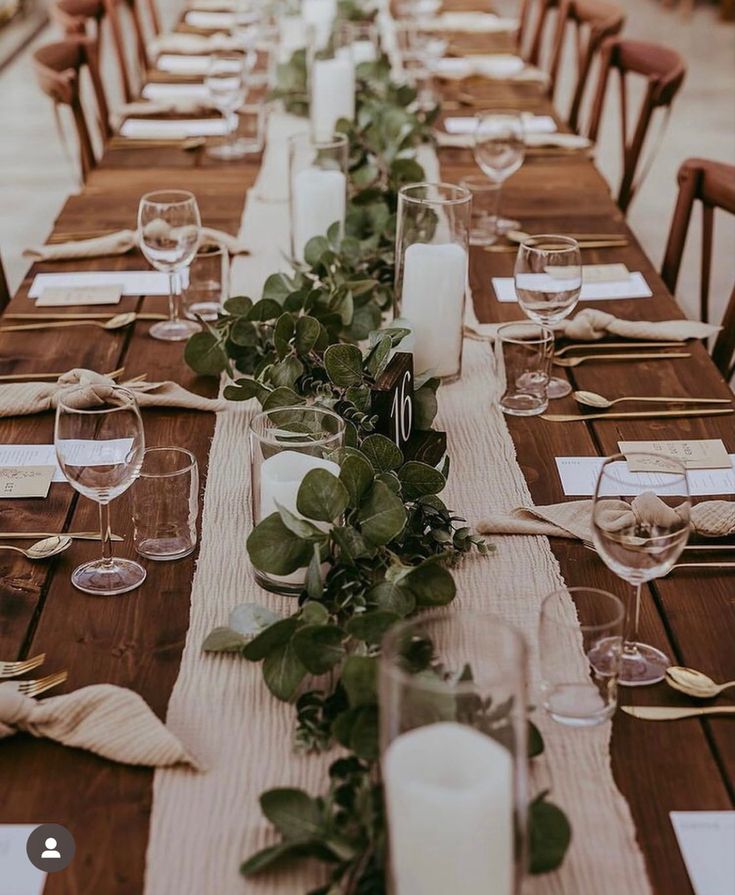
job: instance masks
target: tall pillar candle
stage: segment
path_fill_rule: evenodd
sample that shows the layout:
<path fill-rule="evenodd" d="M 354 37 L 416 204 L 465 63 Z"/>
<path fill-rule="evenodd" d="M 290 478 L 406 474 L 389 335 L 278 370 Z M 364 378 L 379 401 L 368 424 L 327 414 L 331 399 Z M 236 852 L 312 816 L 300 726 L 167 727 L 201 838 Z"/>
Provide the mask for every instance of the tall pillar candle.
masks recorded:
<path fill-rule="evenodd" d="M 355 113 L 355 78 L 354 65 L 351 56 L 339 55 L 329 59 L 314 59 L 311 66 L 311 121 L 314 138 L 319 141 L 331 140 L 334 134 L 336 122 L 341 118 L 354 119 Z"/>
<path fill-rule="evenodd" d="M 329 41 L 337 12 L 337 5 L 336 0 L 302 0 L 301 13 L 306 25 L 314 29 L 314 37 L 317 50 L 324 49 Z"/>
<path fill-rule="evenodd" d="M 512 895 L 514 882 L 513 759 L 507 749 L 495 740 L 465 725 L 449 722 L 420 727 L 398 737 L 388 746 L 383 762 L 394 895 L 444 895 L 461 891 L 461 895 Z"/>
<path fill-rule="evenodd" d="M 401 316 L 412 322 L 415 336 L 414 360 L 416 373 L 421 373 L 431 369 L 436 377 L 454 377 L 460 372 L 461 362 L 464 304 L 467 270 L 467 251 L 457 243 L 433 244 L 414 243 L 405 249 L 401 298 Z"/>
<path fill-rule="evenodd" d="M 337 463 L 297 451 L 283 450 L 264 460 L 260 467 L 260 520 L 278 511 L 278 506 L 283 507 L 299 517 L 304 518 L 297 510 L 297 497 L 300 486 L 307 473 L 314 469 L 324 469 L 336 476 L 341 472 Z M 305 580 L 306 570 L 304 567 L 286 576 L 269 576 L 285 584 L 302 584 Z M 326 531 L 328 526 L 324 523 L 314 522 L 319 527 Z"/>
<path fill-rule="evenodd" d="M 325 235 L 329 227 L 336 221 L 343 223 L 346 211 L 346 178 L 342 171 L 309 167 L 297 172 L 293 177 L 291 185 L 292 249 L 297 260 L 303 260 L 304 247 L 312 237 Z"/>

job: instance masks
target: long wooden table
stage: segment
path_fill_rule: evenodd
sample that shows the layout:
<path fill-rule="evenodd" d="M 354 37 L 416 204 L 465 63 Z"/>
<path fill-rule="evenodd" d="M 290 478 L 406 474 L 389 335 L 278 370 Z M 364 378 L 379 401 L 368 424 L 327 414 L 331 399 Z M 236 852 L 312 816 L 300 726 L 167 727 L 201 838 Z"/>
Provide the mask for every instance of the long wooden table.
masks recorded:
<path fill-rule="evenodd" d="M 104 680 L 139 691 L 159 716 L 164 717 L 185 640 L 195 555 L 176 563 L 146 563 L 149 578 L 137 592 L 117 598 L 94 598 L 76 591 L 69 582 L 73 567 L 96 554 L 100 544 L 76 541 L 73 548 L 50 564 L 31 564 L 13 554 L 0 553 L 0 658 L 9 660 L 47 652 L 45 670 L 69 669 L 68 690 Z M 67 871 L 48 877 L 47 895 L 141 895 L 153 779 L 151 771 L 115 765 L 86 753 L 20 735 L 0 743 L 0 823 L 59 822 L 71 829 L 77 843 L 77 856 Z M 616 780 L 630 804 L 657 895 L 685 895 L 692 892 L 667 813 L 673 809 L 731 809 L 735 800 L 735 737 L 728 719 L 657 724 L 637 721 L 621 713 L 615 717 L 612 756 Z M 177 149 L 124 149 L 108 151 L 80 194 L 69 198 L 53 227 L 55 235 L 133 226 L 139 195 L 152 188 L 186 187 L 197 195 L 205 224 L 237 233 L 246 191 L 254 181 L 259 160 L 222 165 Z M 600 306 L 621 316 L 666 319 L 682 315 L 611 199 L 609 187 L 585 155 L 532 154 L 504 190 L 504 213 L 518 217 L 529 232 L 621 232 L 630 240 L 627 248 L 585 252 L 585 262 L 619 260 L 644 273 L 655 294 L 649 300 L 607 302 Z M 717 572 L 677 572 L 645 589 L 641 637 L 667 650 L 675 661 L 704 669 L 718 680 L 735 678 L 734 578 Z M 125 364 L 126 374 L 173 379 L 202 394 L 214 394 L 215 383 L 193 376 L 182 361 L 182 345 L 152 341 L 147 334 L 149 324 L 138 322 L 131 332 L 108 333 L 87 329 L 0 335 L 0 374 L 86 367 L 103 372 Z M 616 452 L 618 439 L 722 437 L 729 451 L 735 451 L 733 418 L 555 424 L 538 419 L 508 419 L 520 463 L 538 505 L 563 498 L 553 458 L 560 455 L 605 455 Z M 599 363 L 568 371 L 574 386 L 614 395 L 634 393 L 731 396 L 701 344 L 693 343 L 689 360 L 631 364 Z M 87 529 L 96 527 L 96 508 L 63 484 L 54 484 L 47 500 L 0 501 L 0 530 Z M 172 411 L 145 411 L 148 445 L 182 444 L 195 452 L 205 473 L 213 416 Z M 478 316 L 483 322 L 520 318 L 518 306 L 497 304 L 490 287 L 490 276 L 511 274 L 513 256 L 476 250 L 471 255 L 471 283 Z M 568 583 L 602 587 L 626 596 L 626 588 L 595 555 L 573 542 L 552 543 Z M 34 265 L 10 305 L 12 313 L 33 310 L 26 293 L 35 274 L 46 270 L 145 269 L 145 260 L 136 251 L 123 257 Z M 461 85 L 490 108 L 510 103 L 543 112 L 553 111 L 535 87 L 475 81 Z M 0 420 L 0 443 L 52 442 L 53 415 Z M 440 153 L 443 179 L 453 181 L 476 170 L 469 151 L 448 150 Z M 129 501 L 125 495 L 112 505 L 113 529 L 126 538 L 115 550 L 133 556 Z M 622 694 L 635 703 L 688 703 L 662 685 Z M 124 298 L 120 309 L 163 310 L 164 299 Z M 478 37 L 455 36 L 453 46 L 479 47 Z M 555 404 L 555 411 L 575 410 L 571 397 Z M 456 97 L 457 86 L 446 86 L 444 97 Z M 243 811 L 258 812 L 258 805 L 243 805 Z M 247 891 L 258 892 L 257 882 L 248 882 Z"/>

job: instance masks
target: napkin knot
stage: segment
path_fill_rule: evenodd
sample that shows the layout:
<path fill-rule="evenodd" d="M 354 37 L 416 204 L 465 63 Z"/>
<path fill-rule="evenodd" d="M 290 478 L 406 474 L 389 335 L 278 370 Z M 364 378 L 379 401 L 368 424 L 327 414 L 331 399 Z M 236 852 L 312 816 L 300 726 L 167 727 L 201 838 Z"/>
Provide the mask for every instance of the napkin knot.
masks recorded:
<path fill-rule="evenodd" d="M 621 532 L 632 529 L 636 535 L 649 538 L 652 529 L 660 528 L 675 529 L 681 526 L 688 527 L 688 512 L 682 508 L 674 509 L 667 505 L 658 495 L 649 491 L 635 497 L 630 504 L 623 501 L 604 501 L 598 509 L 597 520 L 599 527 L 609 532 Z"/>
<path fill-rule="evenodd" d="M 564 336 L 570 339 L 587 340 L 600 340 L 608 333 L 608 327 L 615 318 L 612 314 L 593 308 L 586 308 L 579 312 L 573 319 L 563 322 L 563 326 L 557 328 L 563 329 Z"/>

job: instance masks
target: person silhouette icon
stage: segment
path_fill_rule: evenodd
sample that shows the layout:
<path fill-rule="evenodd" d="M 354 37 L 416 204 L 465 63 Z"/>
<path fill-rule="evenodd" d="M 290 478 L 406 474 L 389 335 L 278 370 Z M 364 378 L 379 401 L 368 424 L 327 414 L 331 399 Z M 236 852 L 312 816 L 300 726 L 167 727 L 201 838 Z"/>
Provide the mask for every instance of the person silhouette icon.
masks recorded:
<path fill-rule="evenodd" d="M 46 859 L 61 859 L 61 855 L 57 848 L 57 839 L 50 837 L 45 840 L 45 849 L 42 853 L 41 858 Z"/>

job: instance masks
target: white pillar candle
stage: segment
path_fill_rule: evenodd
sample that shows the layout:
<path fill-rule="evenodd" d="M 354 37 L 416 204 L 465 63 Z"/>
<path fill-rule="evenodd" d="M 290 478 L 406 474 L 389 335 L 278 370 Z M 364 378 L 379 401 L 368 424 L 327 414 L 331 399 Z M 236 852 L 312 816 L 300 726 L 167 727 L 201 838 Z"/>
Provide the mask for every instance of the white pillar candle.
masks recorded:
<path fill-rule="evenodd" d="M 451 722 L 420 727 L 398 737 L 388 748 L 383 759 L 394 895 L 448 895 L 461 891 L 461 895 L 510 895 L 513 891 L 513 762 L 509 751 L 493 739 L 469 727 Z"/>
<path fill-rule="evenodd" d="M 337 11 L 337 0 L 302 0 L 301 12 L 306 25 L 314 28 L 315 34 L 315 41 L 317 49 L 324 49 L 329 41 Z"/>
<path fill-rule="evenodd" d="M 307 42 L 306 25 L 301 15 L 284 15 L 279 21 L 279 29 L 280 35 L 278 51 L 278 58 L 280 62 L 285 63 L 289 62 L 294 52 L 305 47 Z"/>
<path fill-rule="evenodd" d="M 377 53 L 375 45 L 369 40 L 362 39 L 355 41 L 351 44 L 351 53 L 353 61 L 355 65 L 366 62 L 371 62 L 375 61 L 377 57 Z"/>
<path fill-rule="evenodd" d="M 278 506 L 283 507 L 301 518 L 305 518 L 297 511 L 297 497 L 300 486 L 307 473 L 314 469 L 324 469 L 338 477 L 341 468 L 337 463 L 297 451 L 284 450 L 277 453 L 263 461 L 260 468 L 260 514 L 261 520 L 278 511 Z M 290 584 L 300 584 L 305 581 L 306 569 L 302 568 L 286 576 L 268 576 L 275 580 Z M 326 523 L 314 522 L 316 526 L 326 531 L 329 527 Z"/>
<path fill-rule="evenodd" d="M 338 170 L 309 167 L 296 173 L 291 184 L 292 196 L 291 205 L 294 255 L 299 260 L 303 260 L 304 247 L 312 237 L 325 235 L 329 227 L 336 221 L 344 222 L 346 210 L 346 176 Z"/>
<path fill-rule="evenodd" d="M 467 253 L 463 247 L 455 243 L 435 245 L 414 243 L 405 250 L 401 302 L 401 315 L 412 322 L 415 335 L 415 371 L 419 373 L 432 369 L 435 376 L 446 377 L 457 375 L 460 369 L 462 342 L 464 301 L 467 270 Z"/>
<path fill-rule="evenodd" d="M 336 121 L 341 118 L 354 119 L 355 111 L 355 81 L 354 66 L 351 57 L 338 56 L 330 59 L 314 59 L 311 68 L 311 121 L 313 133 L 316 140 L 326 141 L 333 138 Z"/>

